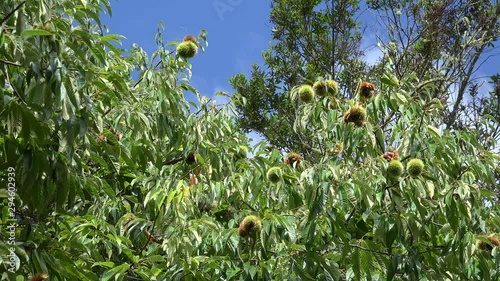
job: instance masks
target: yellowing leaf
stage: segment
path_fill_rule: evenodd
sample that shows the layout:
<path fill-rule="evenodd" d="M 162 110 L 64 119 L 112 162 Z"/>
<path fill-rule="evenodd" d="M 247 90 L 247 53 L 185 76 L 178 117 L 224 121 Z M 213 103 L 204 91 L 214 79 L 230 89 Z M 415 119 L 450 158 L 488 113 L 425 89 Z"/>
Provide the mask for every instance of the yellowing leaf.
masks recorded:
<path fill-rule="evenodd" d="M 441 137 L 441 134 L 438 128 L 434 127 L 435 126 L 428 125 L 427 128 L 427 132 L 432 135 L 436 137 Z"/>

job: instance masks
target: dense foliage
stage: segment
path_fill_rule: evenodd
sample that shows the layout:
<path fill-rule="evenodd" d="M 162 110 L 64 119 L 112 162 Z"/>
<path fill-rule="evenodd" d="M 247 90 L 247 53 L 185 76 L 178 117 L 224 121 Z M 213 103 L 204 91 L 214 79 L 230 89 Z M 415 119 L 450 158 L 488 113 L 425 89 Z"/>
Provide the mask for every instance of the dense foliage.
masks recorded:
<path fill-rule="evenodd" d="M 393 64 L 388 63 L 382 72 L 370 79 L 377 89 L 364 96 L 362 84 L 347 97 L 335 91 L 327 91 L 327 95 L 315 95 L 306 103 L 299 101 L 299 88 L 308 81 L 298 82 L 285 95 L 295 118 L 290 129 L 304 138 L 299 140 L 314 151 L 314 157 L 286 154 L 263 143 L 251 148 L 244 133 L 239 130 L 234 119 L 235 106 L 246 101 L 237 95 L 228 105 L 218 105 L 190 86 L 190 56 L 202 54 L 190 44 L 182 57 L 177 53 L 179 42 L 165 43 L 160 29 L 155 39 L 159 49 L 149 56 L 138 45 L 124 51 L 117 46 L 122 37 L 102 30 L 99 13 L 111 11 L 107 0 L 83 1 L 28 1 L 11 0 L 2 2 L 0 37 L 1 96 L 0 111 L 0 225 L 1 280 L 250 280 L 497 280 L 500 276 L 500 255 L 495 234 L 500 232 L 500 210 L 494 199 L 500 156 L 487 150 L 478 141 L 480 131 L 473 128 L 450 130 L 442 127 L 443 105 L 432 95 L 433 85 L 411 73 L 397 78 Z M 202 50 L 206 36 L 203 30 L 195 39 L 185 39 Z M 184 95 L 191 95 L 196 102 L 189 102 Z"/>

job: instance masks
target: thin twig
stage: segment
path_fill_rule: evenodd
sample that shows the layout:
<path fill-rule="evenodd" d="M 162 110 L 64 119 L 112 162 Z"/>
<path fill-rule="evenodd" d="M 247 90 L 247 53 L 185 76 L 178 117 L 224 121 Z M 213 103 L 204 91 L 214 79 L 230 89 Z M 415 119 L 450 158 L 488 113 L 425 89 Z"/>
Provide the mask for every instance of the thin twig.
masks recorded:
<path fill-rule="evenodd" d="M 349 214 L 348 218 L 346 220 L 345 226 L 346 225 L 350 222 L 349 221 L 353 216 L 356 209 L 356 207 L 353 207 L 353 208 Z"/>
<path fill-rule="evenodd" d="M 6 60 L 0 59 L 0 63 L 1 63 L 14 66 L 22 67 L 22 65 L 17 63 L 8 61 Z"/>
<path fill-rule="evenodd" d="M 134 84 L 133 88 L 135 88 L 144 78 L 142 77 Z M 164 60 L 160 60 L 154 67 L 153 69 L 156 69 L 163 61 Z M 172 55 L 175 51 L 176 50 L 171 50 L 173 51 L 170 51 L 168 55 Z"/>
<path fill-rule="evenodd" d="M 156 221 L 157 221 L 159 214 L 160 210 L 159 208 L 155 215 L 154 222 L 153 220 L 153 225 L 151 229 L 150 233 L 153 233 L 155 229 L 156 225 Z M 149 236 L 146 242 L 140 251 L 140 252 L 144 251 L 145 247 L 146 248 L 150 241 Z"/>
<path fill-rule="evenodd" d="M 145 279 L 135 277 L 128 275 L 125 276 L 129 279 L 136 280 L 143 280 Z"/>
<path fill-rule="evenodd" d="M 244 200 L 242 200 L 243 203 L 249 207 L 252 211 L 257 212 L 257 210 L 247 202 Z"/>
<path fill-rule="evenodd" d="M 20 93 L 17 90 L 12 83 L 7 70 L 6 72 L 3 68 L 2 71 L 4 74 L 7 80 L 7 81 L 20 100 L 24 105 L 28 105 L 27 104 L 24 100 Z"/>
<path fill-rule="evenodd" d="M 8 14 L 7 14 L 5 18 L 4 18 L 0 21 L 0 25 L 1 25 L 11 17 L 17 10 L 21 8 L 21 6 L 25 4 L 26 2 L 27 1 L 23 1 Z"/>
<path fill-rule="evenodd" d="M 185 159 L 183 158 L 185 157 L 180 157 L 175 159 L 167 161 L 166 161 L 161 164 L 165 165 L 172 165 L 177 163 Z"/>
<path fill-rule="evenodd" d="M 104 117 L 111 111 L 113 107 L 111 107 L 103 114 L 103 118 Z"/>

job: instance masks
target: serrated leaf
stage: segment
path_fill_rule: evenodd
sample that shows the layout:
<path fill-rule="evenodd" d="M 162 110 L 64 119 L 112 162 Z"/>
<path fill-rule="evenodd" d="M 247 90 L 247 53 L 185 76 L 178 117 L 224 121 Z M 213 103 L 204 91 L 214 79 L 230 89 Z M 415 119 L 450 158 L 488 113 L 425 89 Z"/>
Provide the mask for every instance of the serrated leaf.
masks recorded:
<path fill-rule="evenodd" d="M 354 251 L 352 255 L 352 269 L 354 273 L 355 277 L 355 280 L 360 280 L 361 278 L 361 266 L 359 249 L 358 248 L 354 248 Z"/>
<path fill-rule="evenodd" d="M 369 251 L 361 251 L 360 253 L 360 257 L 361 267 L 363 271 L 367 276 L 368 281 L 369 280 L 372 280 L 373 262 L 372 257 L 372 253 Z M 369 247 L 363 240 L 362 246 L 366 248 L 370 248 Z"/>

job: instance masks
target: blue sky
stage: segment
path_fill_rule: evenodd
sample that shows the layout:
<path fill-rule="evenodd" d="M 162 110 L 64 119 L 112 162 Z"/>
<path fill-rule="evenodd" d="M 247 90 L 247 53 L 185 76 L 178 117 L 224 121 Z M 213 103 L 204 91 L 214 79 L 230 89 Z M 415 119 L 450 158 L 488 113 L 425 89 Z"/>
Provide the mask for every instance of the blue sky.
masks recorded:
<path fill-rule="evenodd" d="M 193 75 L 191 81 L 192 85 L 203 95 L 211 97 L 218 91 L 233 93 L 227 79 L 241 72 L 249 75 L 252 63 L 263 63 L 261 53 L 268 48 L 271 37 L 271 30 L 269 22 L 270 6 L 271 1 L 229 0 L 185 0 L 163 1 L 111 0 L 112 17 L 102 16 L 102 22 L 109 28 L 110 32 L 123 35 L 128 39 L 123 41 L 123 47 L 127 49 L 135 42 L 149 54 L 156 50 L 154 39 L 160 20 L 165 25 L 164 36 L 165 42 L 176 41 L 181 41 L 186 34 L 198 35 L 203 28 L 207 31 L 208 46 L 203 53 L 199 53 L 195 58 L 191 59 Z"/>
<path fill-rule="evenodd" d="M 240 72 L 249 74 L 252 63 L 263 64 L 261 53 L 268 48 L 271 40 L 271 27 L 269 19 L 271 0 L 260 1 L 242 0 L 180 0 L 164 1 L 110 0 L 113 13 L 112 17 L 103 16 L 102 21 L 109 28 L 111 33 L 123 34 L 128 39 L 123 41 L 123 48 L 129 48 L 132 43 L 137 43 L 150 54 L 155 50 L 154 36 L 160 21 L 165 24 L 164 36 L 165 41 L 181 41 L 184 36 L 188 34 L 197 35 L 202 28 L 208 31 L 207 37 L 209 45 L 205 53 L 200 53 L 191 60 L 193 75 L 191 82 L 203 95 L 211 97 L 218 91 L 233 93 L 227 79 Z M 366 56 L 367 62 L 374 63 L 381 53 L 376 44 L 375 34 L 380 32 L 380 27 L 373 27 L 374 19 L 370 12 L 365 12 L 361 18 L 368 27 L 363 44 L 364 48 L 368 47 Z M 491 59 L 486 62 L 478 76 L 487 76 L 500 72 L 496 59 Z M 492 89 L 491 85 L 484 83 L 483 91 L 487 91 Z M 478 82 L 486 82 L 490 79 L 484 78 Z"/>
<path fill-rule="evenodd" d="M 156 50 L 154 39 L 158 26 L 158 22 L 163 22 L 165 26 L 163 33 L 165 42 L 181 41 L 186 34 L 198 35 L 201 29 L 206 30 L 209 45 L 205 53 L 200 53 L 194 58 L 189 61 L 193 64 L 191 84 L 203 95 L 213 98 L 216 92 L 223 91 L 232 95 L 233 91 L 228 82 L 229 78 L 238 73 L 250 74 L 251 63 L 263 64 L 262 51 L 267 50 L 272 37 L 269 19 L 271 0 L 260 1 L 242 0 L 179 0 L 163 1 L 111 0 L 112 17 L 105 15 L 101 18 L 103 23 L 109 28 L 110 33 L 123 34 L 127 39 L 123 41 L 123 48 L 128 49 L 135 42 L 149 54 Z M 369 11 L 365 13 L 360 20 L 364 20 L 363 24 L 368 25 L 364 39 L 363 48 L 367 48 L 366 60 L 371 63 L 375 63 L 381 52 L 376 46 L 376 34 L 381 32 Z M 486 93 L 492 89 L 487 76 L 500 72 L 498 64 L 496 59 L 489 59 L 477 75 L 486 77 L 478 81 L 484 83 L 481 92 Z M 224 98 L 216 98 L 219 104 L 225 101 Z M 260 139 L 254 134 L 249 135 L 256 140 Z"/>

